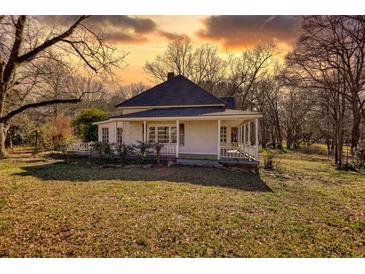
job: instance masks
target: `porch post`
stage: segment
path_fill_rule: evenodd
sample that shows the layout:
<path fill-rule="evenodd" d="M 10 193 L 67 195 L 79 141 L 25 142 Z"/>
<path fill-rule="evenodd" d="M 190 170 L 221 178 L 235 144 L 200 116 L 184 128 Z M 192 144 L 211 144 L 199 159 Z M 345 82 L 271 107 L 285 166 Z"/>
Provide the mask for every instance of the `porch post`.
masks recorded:
<path fill-rule="evenodd" d="M 258 149 L 259 145 L 258 130 L 259 123 L 258 122 L 258 118 L 256 118 L 255 121 L 255 140 L 256 156 L 255 154 L 256 158 L 257 160 L 258 158 Z"/>
<path fill-rule="evenodd" d="M 179 136 L 180 138 L 179 129 L 179 120 L 176 120 L 176 158 L 180 157 L 179 156 L 179 140 L 180 142 L 179 138 L 180 140 Z"/>
<path fill-rule="evenodd" d="M 251 122 L 252 121 L 248 122 L 247 134 L 248 140 L 248 144 L 251 145 Z"/>
<path fill-rule="evenodd" d="M 248 124 L 244 123 L 243 128 L 243 143 L 246 144 L 246 131 L 247 125 Z"/>
<path fill-rule="evenodd" d="M 115 144 L 117 144 L 117 127 L 118 129 L 117 124 L 118 122 L 115 122 Z"/>
<path fill-rule="evenodd" d="M 143 121 L 143 130 L 144 128 L 143 132 L 144 130 L 143 135 L 143 142 L 147 142 L 147 128 L 146 121 Z"/>
<path fill-rule="evenodd" d="M 243 126 L 239 125 L 238 130 L 238 139 L 237 137 L 238 141 L 238 144 L 242 143 L 241 138 L 242 137 L 241 134 L 242 127 Z"/>
<path fill-rule="evenodd" d="M 217 159 L 220 160 L 221 148 L 220 139 L 221 131 L 220 133 L 221 127 L 221 120 L 218 120 L 217 125 L 218 129 L 217 127 L 217 143 L 218 141 L 217 150 Z"/>

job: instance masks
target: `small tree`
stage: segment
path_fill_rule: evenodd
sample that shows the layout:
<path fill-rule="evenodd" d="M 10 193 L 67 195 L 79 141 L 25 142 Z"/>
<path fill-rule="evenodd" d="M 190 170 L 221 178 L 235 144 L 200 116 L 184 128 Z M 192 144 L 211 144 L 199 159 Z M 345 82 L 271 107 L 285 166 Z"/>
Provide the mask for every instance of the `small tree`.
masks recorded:
<path fill-rule="evenodd" d="M 163 148 L 163 144 L 159 143 L 155 143 L 153 146 L 156 152 L 156 160 L 159 165 L 160 163 L 160 159 L 161 149 Z"/>
<path fill-rule="evenodd" d="M 99 109 L 94 108 L 90 108 L 88 109 L 83 109 L 78 117 L 74 120 L 73 124 L 77 135 L 82 138 L 83 141 L 88 142 L 93 141 L 97 141 L 98 133 L 97 131 L 98 129 L 97 125 L 93 125 L 93 122 L 104 120 L 108 118 L 108 114 L 104 111 Z"/>
<path fill-rule="evenodd" d="M 64 151 L 67 149 L 68 144 L 74 139 L 73 130 L 70 119 L 62 114 L 59 114 L 53 118 L 40 129 L 40 142 L 43 147 L 47 149 L 61 150 Z"/>
<path fill-rule="evenodd" d="M 150 143 L 139 141 L 136 142 L 138 143 L 133 146 L 135 148 L 142 163 L 144 162 L 147 151 L 152 147 L 152 144 Z"/>
<path fill-rule="evenodd" d="M 134 149 L 133 147 L 128 145 L 122 144 L 121 145 L 117 145 L 116 148 L 117 150 L 121 161 L 124 162 L 127 158 L 128 155 L 132 153 L 133 153 Z"/>

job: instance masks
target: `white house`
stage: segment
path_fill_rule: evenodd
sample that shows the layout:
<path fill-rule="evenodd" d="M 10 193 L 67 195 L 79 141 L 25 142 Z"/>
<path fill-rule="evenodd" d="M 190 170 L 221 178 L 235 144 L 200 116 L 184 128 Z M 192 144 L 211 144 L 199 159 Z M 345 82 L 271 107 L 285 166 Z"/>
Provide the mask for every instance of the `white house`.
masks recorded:
<path fill-rule="evenodd" d="M 257 112 L 235 110 L 234 99 L 230 97 L 218 98 L 191 81 L 181 75 L 175 76 L 170 72 L 167 81 L 153 87 L 117 105 L 121 111 L 120 115 L 111 116 L 108 120 L 97 122 L 98 128 L 98 139 L 105 142 L 123 144 L 134 144 L 138 141 L 163 143 L 162 155 L 178 159 L 204 159 L 224 161 L 233 159 L 251 161 L 258 161 L 258 119 L 263 116 Z"/>

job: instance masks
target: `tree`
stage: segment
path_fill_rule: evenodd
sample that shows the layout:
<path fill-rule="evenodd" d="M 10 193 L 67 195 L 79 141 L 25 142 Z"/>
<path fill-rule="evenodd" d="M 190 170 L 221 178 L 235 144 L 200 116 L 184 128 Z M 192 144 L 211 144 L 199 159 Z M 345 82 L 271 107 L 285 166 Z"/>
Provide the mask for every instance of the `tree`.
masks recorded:
<path fill-rule="evenodd" d="M 307 96 L 307 94 L 301 90 L 297 88 L 289 88 L 286 93 L 281 104 L 281 123 L 286 134 L 287 144 L 287 148 L 292 149 L 298 146 L 303 136 L 303 127 L 306 115 L 308 114 L 311 109 L 312 105 L 312 98 Z"/>
<path fill-rule="evenodd" d="M 302 25 L 303 33 L 299 39 L 295 49 L 288 57 L 288 69 L 291 70 L 290 76 L 292 85 L 305 87 L 308 92 L 312 91 L 311 95 L 317 98 L 317 107 L 323 107 L 322 114 L 326 114 L 327 120 L 332 126 L 330 130 L 331 137 L 326 136 L 328 143 L 333 139 L 335 146 L 335 161 L 337 166 L 342 167 L 342 148 L 344 140 L 346 125 L 347 110 L 351 110 L 352 116 L 351 145 L 353 149 L 359 143 L 361 119 L 365 101 L 362 97 L 364 92 L 365 84 L 364 70 L 365 66 L 365 32 L 364 17 L 338 16 L 310 16 L 302 18 Z"/>
<path fill-rule="evenodd" d="M 62 93 L 55 98 L 49 99 L 45 99 L 41 96 L 37 96 L 37 90 L 41 84 L 39 76 L 41 75 L 38 69 L 39 64 L 48 60 L 56 61 L 66 65 L 68 60 L 78 58 L 85 66 L 85 68 L 94 72 L 103 71 L 110 71 L 111 66 L 116 65 L 124 59 L 125 55 L 115 58 L 113 54 L 116 51 L 108 45 L 94 32 L 84 23 L 89 16 L 81 16 L 70 26 L 61 32 L 54 28 L 47 34 L 34 18 L 23 16 L 5 16 L 0 22 L 0 157 L 4 157 L 7 155 L 5 145 L 6 136 L 9 128 L 11 119 L 21 113 L 29 109 L 60 104 L 67 104 L 80 102 L 85 93 L 81 92 L 78 96 L 64 98 Z M 25 97 L 19 97 L 19 94 L 25 94 Z"/>
<path fill-rule="evenodd" d="M 93 141 L 97 141 L 98 139 L 98 129 L 97 125 L 94 125 L 91 123 L 100 121 L 105 120 L 108 118 L 108 114 L 102 110 L 94 108 L 89 108 L 91 109 L 83 109 L 80 114 L 73 123 L 77 135 L 81 137 L 83 141 L 88 142 Z"/>
<path fill-rule="evenodd" d="M 62 114 L 58 114 L 40 128 L 40 137 L 41 145 L 48 149 L 61 150 L 65 150 L 67 146 L 73 138 L 73 130 L 70 119 L 66 116 Z"/>
<path fill-rule="evenodd" d="M 258 83 L 262 80 L 264 76 L 270 74 L 269 70 L 276 64 L 273 57 L 274 55 L 275 46 L 272 42 L 267 44 L 258 45 L 251 49 L 242 52 L 239 57 L 231 57 L 229 63 L 229 69 L 226 80 L 227 86 L 226 96 L 234 96 L 241 109 L 247 109 L 252 98 L 251 98 Z"/>
<path fill-rule="evenodd" d="M 140 82 L 136 82 L 138 83 L 132 83 L 128 85 L 118 87 L 116 91 L 113 93 L 109 94 L 109 95 L 106 100 L 108 101 L 104 104 L 105 110 L 110 111 L 112 111 L 111 112 L 116 110 L 115 106 L 122 102 L 135 96 L 142 92 L 150 88 L 144 84 Z"/>
<path fill-rule="evenodd" d="M 258 45 L 251 49 L 247 49 L 238 55 L 228 53 L 225 57 L 220 57 L 217 46 L 209 44 L 204 44 L 194 49 L 190 41 L 186 38 L 180 38 L 170 43 L 163 54 L 158 56 L 151 62 L 147 62 L 144 67 L 145 71 L 158 81 L 165 81 L 168 72 L 173 72 L 176 74 L 181 74 L 190 79 L 217 96 L 234 96 L 240 108 L 245 109 L 248 107 L 251 96 L 256 85 L 264 75 L 268 73 L 270 67 L 273 63 L 275 46 L 273 43 L 269 43 Z"/>
<path fill-rule="evenodd" d="M 313 82 L 313 86 L 332 92 L 340 92 L 349 103 L 352 114 L 351 147 L 355 148 L 359 142 L 361 121 L 365 108 L 365 101 L 363 98 L 365 90 L 365 16 L 311 16 L 302 18 L 302 25 L 303 33 L 299 40 L 297 47 L 294 53 L 290 58 L 300 67 L 302 76 Z"/>
<path fill-rule="evenodd" d="M 164 53 L 158 56 L 151 62 L 147 62 L 144 67 L 145 71 L 158 81 L 165 81 L 168 73 L 172 72 L 183 75 L 198 84 L 212 92 L 218 83 L 224 80 L 225 73 L 228 63 L 218 55 L 218 49 L 215 45 L 205 44 L 195 49 L 193 47 L 189 39 L 185 37 L 184 38 L 180 38 L 170 43 Z"/>
<path fill-rule="evenodd" d="M 283 137 L 282 130 L 280 106 L 282 100 L 283 94 L 283 85 L 281 80 L 277 76 L 278 71 L 273 74 L 275 75 L 268 75 L 257 84 L 257 88 L 254 93 L 253 103 L 256 105 L 257 110 L 263 114 L 262 124 L 261 129 L 262 143 L 264 147 L 269 142 L 274 145 L 274 147 L 282 148 Z"/>

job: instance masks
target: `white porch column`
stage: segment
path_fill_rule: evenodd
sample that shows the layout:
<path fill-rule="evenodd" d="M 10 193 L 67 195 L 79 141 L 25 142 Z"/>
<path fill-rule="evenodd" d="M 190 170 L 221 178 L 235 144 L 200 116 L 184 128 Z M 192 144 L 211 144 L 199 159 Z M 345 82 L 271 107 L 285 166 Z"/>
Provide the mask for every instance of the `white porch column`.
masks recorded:
<path fill-rule="evenodd" d="M 143 132 L 144 130 L 143 135 L 143 142 L 147 142 L 147 126 L 146 121 L 143 121 L 143 130 L 144 128 Z"/>
<path fill-rule="evenodd" d="M 243 142 L 246 146 L 246 131 L 247 125 L 248 124 L 244 123 L 243 128 L 244 133 L 243 136 Z"/>
<path fill-rule="evenodd" d="M 256 118 L 255 121 L 255 141 L 256 155 L 256 159 L 258 159 L 258 149 L 259 145 L 258 130 L 259 125 L 258 120 L 258 118 Z"/>
<path fill-rule="evenodd" d="M 176 158 L 180 157 L 179 156 L 179 140 L 180 142 L 179 138 L 180 140 L 179 136 L 180 138 L 179 129 L 179 120 L 176 120 Z"/>
<path fill-rule="evenodd" d="M 220 133 L 221 127 L 221 120 L 218 120 L 217 125 L 217 143 L 218 141 L 217 150 L 217 159 L 220 160 L 221 148 L 220 138 L 221 132 Z"/>
<path fill-rule="evenodd" d="M 115 135 L 114 133 L 115 137 L 115 144 L 117 144 L 117 123 L 119 122 L 115 122 Z"/>
<path fill-rule="evenodd" d="M 238 139 L 237 137 L 238 144 L 241 144 L 242 142 L 242 137 L 241 130 L 242 132 L 242 127 L 240 124 L 238 128 L 238 134 L 237 132 L 238 136 Z"/>
<path fill-rule="evenodd" d="M 252 121 L 248 122 L 247 134 L 248 140 L 248 144 L 251 145 L 251 122 Z"/>

